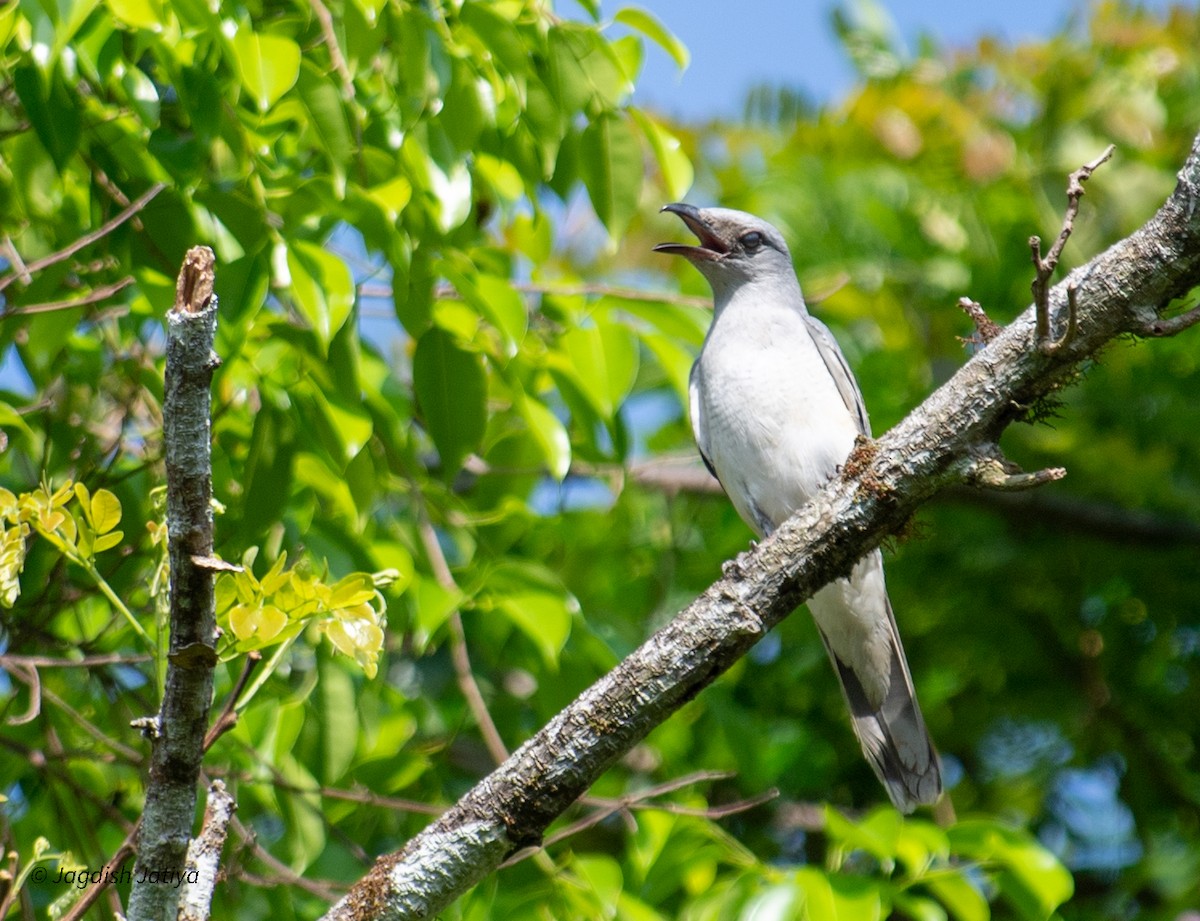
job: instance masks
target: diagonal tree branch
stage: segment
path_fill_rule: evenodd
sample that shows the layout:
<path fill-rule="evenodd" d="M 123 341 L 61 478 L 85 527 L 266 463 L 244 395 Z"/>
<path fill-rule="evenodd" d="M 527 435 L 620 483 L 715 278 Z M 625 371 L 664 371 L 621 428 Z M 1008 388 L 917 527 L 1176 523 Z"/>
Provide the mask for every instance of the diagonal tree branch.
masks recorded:
<path fill-rule="evenodd" d="M 379 858 L 374 868 L 324 917 L 329 921 L 430 918 L 519 849 L 540 842 L 544 829 L 616 760 L 742 656 L 769 630 L 824 584 L 847 573 L 855 561 L 901 525 L 935 492 L 966 477 L 978 448 L 996 443 L 1000 432 L 1034 401 L 1063 385 L 1075 365 L 1115 337 L 1144 328 L 1161 306 L 1200 283 L 1200 137 L 1196 139 L 1172 197 L 1139 231 L 1075 271 L 1048 293 L 1046 307 L 1062 311 L 1074 285 L 1075 334 L 1049 351 L 1041 347 L 1035 306 L 1001 331 L 947 382 L 883 438 L 855 450 L 853 476 L 843 475 L 757 547 L 726 567 L 726 574 L 672 621 L 578 698 L 457 803 L 399 851 Z"/>

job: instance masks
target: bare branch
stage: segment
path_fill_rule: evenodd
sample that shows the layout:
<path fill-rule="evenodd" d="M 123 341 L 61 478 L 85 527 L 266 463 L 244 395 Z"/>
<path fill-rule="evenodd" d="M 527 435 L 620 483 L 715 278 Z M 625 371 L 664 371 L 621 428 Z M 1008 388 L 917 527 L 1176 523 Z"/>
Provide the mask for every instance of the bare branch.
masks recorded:
<path fill-rule="evenodd" d="M 0 321 L 15 316 L 40 314 L 72 309 L 103 301 L 134 283 L 133 276 L 127 276 L 116 282 L 101 286 L 80 297 L 7 308 L 0 310 Z"/>
<path fill-rule="evenodd" d="M 1174 336 L 1200 322 L 1200 303 L 1180 315 L 1169 318 L 1158 318 L 1138 326 L 1134 331 L 1137 335 L 1148 338 L 1167 337 Z"/>
<path fill-rule="evenodd" d="M 630 300 L 672 304 L 711 309 L 710 298 L 669 292 L 648 292 L 640 289 L 603 283 L 560 284 L 532 282 L 512 282 L 511 287 L 518 292 L 534 295 L 545 295 L 561 297 L 585 296 L 609 296 Z M 359 297 L 366 298 L 391 299 L 393 295 L 391 287 L 386 285 L 364 284 L 358 288 Z M 434 288 L 434 296 L 440 299 L 457 300 L 461 296 L 452 285 L 444 284 Z"/>
<path fill-rule="evenodd" d="M 450 650 L 458 684 L 470 709 L 490 754 L 497 765 L 503 763 L 509 756 L 508 751 L 491 716 L 474 676 L 467 649 L 465 632 L 460 611 L 456 608 L 449 617 L 450 633 Z M 457 594 L 459 590 L 445 558 L 432 525 L 422 505 L 418 522 L 418 532 L 435 577 L 442 588 Z"/>
<path fill-rule="evenodd" d="M 194 818 L 198 782 L 213 691 L 213 669 L 217 660 L 213 571 L 192 561 L 213 556 L 210 385 L 215 362 L 212 350 L 216 328 L 217 300 L 213 292 L 215 256 L 208 247 L 195 247 L 187 253 L 177 281 L 176 305 L 167 315 L 167 349 L 163 408 L 170 571 L 170 644 L 163 699 L 156 721 L 158 732 L 152 739 L 152 754 L 128 913 L 129 921 L 156 921 L 174 914 L 175 889 L 153 881 L 183 871 Z"/>
<path fill-rule="evenodd" d="M 1064 248 L 1074 228 L 1074 223 L 1084 191 L 1083 183 L 1088 180 L 1097 168 L 1110 159 L 1115 150 L 1115 145 L 1110 145 L 1101 155 L 1070 174 L 1067 189 L 1068 202 L 1060 233 L 1044 259 L 1041 254 L 1041 238 L 1033 235 L 1029 241 L 1032 259 L 1035 269 L 1035 278 L 1031 285 L 1037 320 L 1037 341 L 1039 349 L 1048 354 L 1062 347 L 1062 343 L 1056 343 L 1051 339 L 1049 297 L 1049 281 L 1057 266 Z M 1073 312 L 1069 319 L 1074 320 Z"/>
<path fill-rule="evenodd" d="M 220 865 L 220 857 L 227 835 L 228 827 L 236 808 L 236 801 L 227 791 L 222 781 L 216 780 L 209 785 L 207 806 L 200 835 L 193 839 L 188 848 L 185 881 L 180 893 L 178 921 L 207 921 L 211 912 L 211 904 Z M 194 871 L 195 883 L 191 880 Z"/>
<path fill-rule="evenodd" d="M 205 735 L 203 746 L 206 753 L 222 735 L 236 726 L 238 721 L 236 705 L 252 674 L 262 659 L 261 653 L 255 649 L 246 655 L 242 671 L 226 699 L 226 703 L 218 717 Z"/>
<path fill-rule="evenodd" d="M 1049 468 L 1032 473 L 1023 472 L 1017 465 L 1005 458 L 996 444 L 987 444 L 971 452 L 964 465 L 963 478 L 968 484 L 983 488 L 1007 491 L 1017 491 L 1030 489 L 1064 478 L 1067 471 L 1062 467 Z"/>
<path fill-rule="evenodd" d="M 338 42 L 333 18 L 329 10 L 321 0 L 310 0 L 310 4 L 320 24 L 323 38 L 329 53 L 331 65 L 338 75 L 341 81 L 343 98 L 351 100 L 354 96 L 354 81 Z"/>

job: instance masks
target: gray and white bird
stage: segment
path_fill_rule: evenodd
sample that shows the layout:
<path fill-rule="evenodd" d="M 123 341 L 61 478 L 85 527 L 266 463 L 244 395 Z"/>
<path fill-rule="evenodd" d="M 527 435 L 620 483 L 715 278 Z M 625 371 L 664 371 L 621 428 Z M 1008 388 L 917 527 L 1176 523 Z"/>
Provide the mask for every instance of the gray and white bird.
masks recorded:
<path fill-rule="evenodd" d="M 702 458 L 747 524 L 762 537 L 770 534 L 823 487 L 846 461 L 858 436 L 871 434 L 862 395 L 843 355 L 827 327 L 807 312 L 787 245 L 776 227 L 750 214 L 723 208 L 701 209 L 677 202 L 662 209 L 678 215 L 698 239 L 698 245 L 662 243 L 654 250 L 685 257 L 707 278 L 714 295 L 714 317 L 690 376 L 690 420 Z M 839 678 L 863 752 L 897 808 L 905 812 L 937 800 L 943 790 L 939 762 L 922 717 L 885 585 L 881 553 L 877 549 L 858 562 L 850 576 L 823 587 L 807 602 Z"/>

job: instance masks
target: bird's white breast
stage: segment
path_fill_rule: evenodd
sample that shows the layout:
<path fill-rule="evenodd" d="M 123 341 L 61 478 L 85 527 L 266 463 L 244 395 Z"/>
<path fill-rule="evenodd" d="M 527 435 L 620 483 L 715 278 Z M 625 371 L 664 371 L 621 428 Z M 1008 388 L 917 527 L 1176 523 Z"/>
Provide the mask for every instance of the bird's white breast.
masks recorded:
<path fill-rule="evenodd" d="M 771 530 L 807 501 L 833 475 L 852 449 L 857 428 L 808 330 L 803 312 L 788 306 L 770 306 L 741 295 L 718 312 L 698 359 L 693 384 L 698 439 L 740 515 L 760 531 Z"/>

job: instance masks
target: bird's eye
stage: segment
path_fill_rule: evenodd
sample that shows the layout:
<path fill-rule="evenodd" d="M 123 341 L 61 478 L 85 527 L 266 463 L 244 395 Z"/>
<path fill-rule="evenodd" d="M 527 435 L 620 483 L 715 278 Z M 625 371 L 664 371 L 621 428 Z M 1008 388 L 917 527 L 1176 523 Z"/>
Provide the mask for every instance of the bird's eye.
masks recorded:
<path fill-rule="evenodd" d="M 746 250 L 752 252 L 760 248 L 764 242 L 762 234 L 756 231 L 752 231 L 745 234 L 741 237 L 741 243 Z"/>

